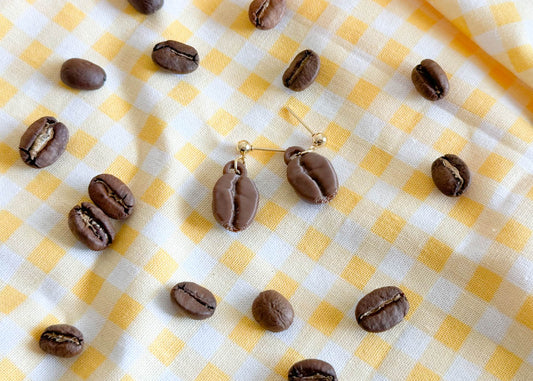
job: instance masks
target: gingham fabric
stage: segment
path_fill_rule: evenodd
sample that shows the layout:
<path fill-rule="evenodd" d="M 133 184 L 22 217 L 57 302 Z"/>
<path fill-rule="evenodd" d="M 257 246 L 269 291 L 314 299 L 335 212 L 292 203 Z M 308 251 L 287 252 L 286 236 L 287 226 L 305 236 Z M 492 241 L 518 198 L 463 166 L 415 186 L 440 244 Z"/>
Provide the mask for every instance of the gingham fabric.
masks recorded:
<path fill-rule="evenodd" d="M 467 0 L 289 0 L 281 24 L 269 31 L 256 30 L 247 19 L 249 0 L 166 0 L 162 9 L 151 17 L 139 14 L 124 0 L 1 0 L 0 13 L 0 380 L 283 380 L 294 361 L 315 357 L 332 363 L 340 380 L 529 380 L 533 379 L 533 16 L 531 1 Z M 285 109 L 288 105 L 311 127 L 326 134 L 329 144 L 318 152 L 330 159 L 338 174 L 341 191 L 329 205 L 319 206 L 302 203 L 287 182 L 282 154 L 251 152 L 246 166 L 260 193 L 259 211 L 251 227 L 240 233 L 228 233 L 215 222 L 211 210 L 211 191 L 225 163 L 236 158 L 235 143 L 243 138 L 258 146 L 279 147 L 311 144 L 310 136 Z M 67 229 L 67 214 L 75 204 L 88 199 L 87 187 L 91 178 L 98 173 L 112 173 L 128 184 L 138 200 L 132 218 L 115 225 L 119 233 L 111 247 L 100 253 L 87 250 Z M 65 154 L 52 166 L 37 170 L 24 165 L 18 155 L 19 138 L 31 122 L 49 114 L 66 124 L 72 134 Z M 389 331 L 373 335 L 360 329 L 353 313 L 359 299 L 374 288 L 396 285 L 406 292 L 411 308 L 403 322 Z M 293 325 L 283 333 L 266 332 L 253 319 L 250 306 L 257 293 L 274 288 L 290 299 L 296 313 Z M 213 317 L 201 322 L 178 316 L 168 294 L 174 284 L 185 280 L 202 284 L 214 293 L 219 304 Z M 460 155 L 472 171 L 469 190 L 460 198 L 447 198 L 432 185 L 430 163 L 446 152 Z M 153 45 L 169 38 L 197 47 L 201 66 L 193 73 L 181 76 L 159 70 L 149 58 Z M 39 350 L 38 339 L 46 325 L 69 323 L 83 331 L 87 345 L 80 357 L 58 359 Z M 449 75 L 451 90 L 447 98 L 433 103 L 420 97 L 410 81 L 411 69 L 425 58 L 435 58 Z M 58 77 L 62 61 L 74 57 L 86 58 L 107 70 L 107 83 L 98 91 L 75 91 L 63 85 Z M 294 56 L 307 47 L 320 54 L 322 65 L 315 83 L 299 94 L 282 87 L 281 76 Z"/>

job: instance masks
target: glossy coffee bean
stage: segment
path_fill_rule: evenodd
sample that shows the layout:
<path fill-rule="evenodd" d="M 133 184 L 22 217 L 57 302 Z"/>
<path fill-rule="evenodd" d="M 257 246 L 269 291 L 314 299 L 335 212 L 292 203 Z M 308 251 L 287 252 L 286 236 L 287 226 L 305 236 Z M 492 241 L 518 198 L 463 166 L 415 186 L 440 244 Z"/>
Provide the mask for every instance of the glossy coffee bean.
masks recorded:
<path fill-rule="evenodd" d="M 88 188 L 88 192 L 91 199 L 105 214 L 114 219 L 123 220 L 129 217 L 132 213 L 135 202 L 134 196 L 126 184 L 116 177 L 110 174 L 100 174 L 92 179 Z"/>
<path fill-rule="evenodd" d="M 288 373 L 288 381 L 337 381 L 337 376 L 333 367 L 328 363 L 324 361 L 316 359 L 306 359 L 293 364 Z"/>
<path fill-rule="evenodd" d="M 59 158 L 66 148 L 69 138 L 69 133 L 67 128 L 64 124 L 59 122 L 54 118 L 49 116 L 45 116 L 32 123 L 21 137 L 19 145 L 19 152 L 22 159 L 27 165 L 37 168 L 42 168 L 51 165 Z"/>
<path fill-rule="evenodd" d="M 60 75 L 62 81 L 68 86 L 76 89 L 87 90 L 92 90 L 101 88 L 106 80 L 106 73 L 101 67 L 89 61 L 77 58 L 73 58 L 64 62 L 61 68 Z"/>
<path fill-rule="evenodd" d="M 418 92 L 425 98 L 432 101 L 435 101 L 446 96 L 449 91 L 449 82 L 445 72 L 436 62 L 430 59 L 425 59 L 413 69 L 411 78 L 414 85 Z"/>
<path fill-rule="evenodd" d="M 285 11 L 286 5 L 286 0 L 255 0 L 250 3 L 248 14 L 251 22 L 258 29 L 266 30 L 274 28 L 281 20 Z"/>
<path fill-rule="evenodd" d="M 246 168 L 240 161 L 237 165 L 237 170 L 234 169 L 234 161 L 230 161 L 225 166 L 223 170 L 223 174 L 216 183 L 213 189 L 213 197 L 212 208 L 213 214 L 217 222 L 223 226 L 227 230 L 235 232 L 244 230 L 252 223 L 257 211 L 259 196 L 257 189 L 253 181 L 248 178 Z"/>
<path fill-rule="evenodd" d="M 301 52 L 296 56 L 284 73 L 282 78 L 284 86 L 294 91 L 301 91 L 307 88 L 313 83 L 319 72 L 320 66 L 320 57 L 313 51 L 308 49 Z"/>
<path fill-rule="evenodd" d="M 79 354 L 83 351 L 84 343 L 83 335 L 76 327 L 65 324 L 58 324 L 47 327 L 40 337 L 39 344 L 40 348 L 45 352 L 59 357 L 63 357 L 67 358 L 75 356 Z"/>
<path fill-rule="evenodd" d="M 199 64 L 199 56 L 197 50 L 193 47 L 177 41 L 169 40 L 157 44 L 154 46 L 152 54 L 152 59 L 156 64 L 165 69 L 178 74 L 183 74 L 190 73 L 197 69 Z"/>
<path fill-rule="evenodd" d="M 458 156 L 451 154 L 447 154 L 434 161 L 431 168 L 431 172 L 433 180 L 438 189 L 444 194 L 448 196 L 460 196 L 467 188 L 470 182 L 470 172 L 466 164 Z"/>
<path fill-rule="evenodd" d="M 76 205 L 70 212 L 68 218 L 68 226 L 72 233 L 83 243 L 92 250 L 99 251 L 103 250 L 109 246 L 113 241 L 115 236 L 115 232 L 110 220 L 101 209 L 91 203 L 84 202 L 80 205 Z"/>
<path fill-rule="evenodd" d="M 152 14 L 154 13 L 162 7 L 164 3 L 164 0 L 128 0 L 129 3 L 139 12 L 145 14 Z"/>
<path fill-rule="evenodd" d="M 284 159 L 286 164 L 288 164 L 287 171 L 287 177 L 289 182 L 299 196 L 305 201 L 315 204 L 327 203 L 335 197 L 338 191 L 338 181 L 336 173 L 329 160 L 319 154 L 310 152 L 299 155 L 305 150 L 301 147 L 294 146 L 288 148 L 285 152 Z"/>
<path fill-rule="evenodd" d="M 274 290 L 267 290 L 260 293 L 255 299 L 252 305 L 252 313 L 256 321 L 265 329 L 275 332 L 283 331 L 289 328 L 293 321 L 294 317 L 294 311 L 289 301 L 280 293 Z"/>
<path fill-rule="evenodd" d="M 214 295 L 207 289 L 193 282 L 181 282 L 174 286 L 171 291 L 171 300 L 176 303 L 181 312 L 185 314 L 189 317 L 196 320 L 202 320 L 210 317 L 214 314 L 217 304 Z"/>
<path fill-rule="evenodd" d="M 401 322 L 409 310 L 409 304 L 404 294 L 399 288 L 393 286 L 389 286 L 376 289 L 365 296 L 360 300 L 356 307 L 355 316 L 358 323 L 363 329 L 369 332 L 381 332 L 389 329 Z"/>

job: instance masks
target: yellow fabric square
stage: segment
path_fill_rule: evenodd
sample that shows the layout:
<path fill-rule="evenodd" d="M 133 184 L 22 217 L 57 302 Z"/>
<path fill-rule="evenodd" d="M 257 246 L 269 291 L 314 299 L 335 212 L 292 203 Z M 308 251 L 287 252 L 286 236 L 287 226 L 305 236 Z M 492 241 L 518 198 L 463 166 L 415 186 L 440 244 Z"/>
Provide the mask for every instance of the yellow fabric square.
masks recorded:
<path fill-rule="evenodd" d="M 105 172 L 113 175 L 121 179 L 125 184 L 129 184 L 138 171 L 138 168 L 126 159 L 124 156 L 120 155 L 115 160 L 106 170 Z"/>
<path fill-rule="evenodd" d="M 240 275 L 246 268 L 255 255 L 254 251 L 245 246 L 241 243 L 237 241 L 234 241 L 220 259 L 220 263 L 224 264 L 225 266 L 229 268 L 236 273 Z"/>
<path fill-rule="evenodd" d="M 406 21 L 414 25 L 422 31 L 426 32 L 438 21 L 420 9 L 416 9 Z"/>
<path fill-rule="evenodd" d="M 210 221 L 201 216 L 200 214 L 195 211 L 193 211 L 187 218 L 181 226 L 180 230 L 191 239 L 194 243 L 198 244 L 211 229 L 213 225 Z"/>
<path fill-rule="evenodd" d="M 278 362 L 274 368 L 275 372 L 285 378 L 287 377 L 288 369 L 295 363 L 304 359 L 302 355 L 293 349 L 294 348 L 289 347 L 285 353 Z"/>
<path fill-rule="evenodd" d="M 0 173 L 6 173 L 20 157 L 19 152 L 13 149 L 5 143 L 0 142 L 0 152 L 2 153 L 2 157 L 0 161 Z"/>
<path fill-rule="evenodd" d="M 523 225 L 513 219 L 509 220 L 498 234 L 495 240 L 517 251 L 521 252 L 524 248 L 532 233 L 530 229 Z"/>
<path fill-rule="evenodd" d="M 417 258 L 419 262 L 423 263 L 430 268 L 437 272 L 442 271 L 448 259 L 453 252 L 453 251 L 450 247 L 438 240 L 432 237 L 430 238 L 422 249 L 421 252 Z"/>
<path fill-rule="evenodd" d="M 148 55 L 143 54 L 139 58 L 135 64 L 132 68 L 130 72 L 132 75 L 144 82 L 148 81 L 151 77 L 158 69 L 158 67 Z"/>
<path fill-rule="evenodd" d="M 521 21 L 521 17 L 517 10 L 514 2 L 510 1 L 509 2 L 492 5 L 490 7 L 492 13 L 495 21 L 498 26 L 500 26 Z"/>
<path fill-rule="evenodd" d="M 14 381 L 21 381 L 25 379 L 26 375 L 10 361 L 6 357 L 0 361 L 0 379 Z"/>
<path fill-rule="evenodd" d="M 392 159 L 392 155 L 374 146 L 373 145 L 369 151 L 361 162 L 360 167 L 370 172 L 379 177 L 385 170 L 389 164 Z"/>
<path fill-rule="evenodd" d="M 235 19 L 229 28 L 244 37 L 244 38 L 248 39 L 250 36 L 256 29 L 250 21 L 248 14 L 248 10 L 246 9 L 239 13 L 239 14 Z"/>
<path fill-rule="evenodd" d="M 533 297 L 532 295 L 528 295 L 524 303 L 516 316 L 516 321 L 520 322 L 521 323 L 530 329 L 533 330 Z"/>
<path fill-rule="evenodd" d="M 166 283 L 171 277 L 178 268 L 179 266 L 177 262 L 164 250 L 160 249 L 150 260 L 144 267 L 144 270 L 149 273 L 162 283 Z"/>
<path fill-rule="evenodd" d="M 208 363 L 200 373 L 196 379 L 194 380 L 197 381 L 203 381 L 207 380 L 220 381 L 227 381 L 231 380 L 231 378 L 216 366 L 210 363 Z"/>
<path fill-rule="evenodd" d="M 94 137 L 82 130 L 77 130 L 69 139 L 69 143 L 67 146 L 66 150 L 74 156 L 79 159 L 83 159 L 92 149 L 96 144 L 99 141 Z"/>
<path fill-rule="evenodd" d="M 149 115 L 146 122 L 143 127 L 140 131 L 138 135 L 139 138 L 151 144 L 155 144 L 166 127 L 167 123 L 153 115 Z"/>
<path fill-rule="evenodd" d="M 320 16 L 328 6 L 328 2 L 324 0 L 304 0 L 296 12 L 301 15 L 314 22 L 317 21 Z"/>
<path fill-rule="evenodd" d="M 368 25 L 362 21 L 357 19 L 352 16 L 348 16 L 338 30 L 337 30 L 336 34 L 340 37 L 355 45 L 364 33 L 368 27 Z"/>
<path fill-rule="evenodd" d="M 421 120 L 423 116 L 422 114 L 412 109 L 408 106 L 402 105 L 395 113 L 391 119 L 390 122 L 392 125 L 406 132 L 406 133 L 410 133 L 414 128 Z"/>
<path fill-rule="evenodd" d="M 471 331 L 470 327 L 452 316 L 448 315 L 440 326 L 439 330 L 435 333 L 434 338 L 438 340 L 455 351 L 458 351 Z"/>
<path fill-rule="evenodd" d="M 533 187 L 532 187 L 526 196 L 532 200 L 533 200 Z"/>
<path fill-rule="evenodd" d="M 283 34 L 280 35 L 280 36 L 272 46 L 269 51 L 272 56 L 277 58 L 283 62 L 287 64 L 293 60 L 295 56 L 300 44 L 298 42 Z"/>
<path fill-rule="evenodd" d="M 529 123 L 523 118 L 519 117 L 511 127 L 510 126 L 509 132 L 527 143 L 533 143 L 533 126 Z"/>
<path fill-rule="evenodd" d="M 0 292 L 0 311 L 4 314 L 9 314 L 21 304 L 23 303 L 27 296 L 9 285 L 6 285 Z"/>
<path fill-rule="evenodd" d="M 227 65 L 231 62 L 231 58 L 226 55 L 218 50 L 213 48 L 204 58 L 200 60 L 200 64 L 207 69 L 217 75 L 220 75 Z"/>
<path fill-rule="evenodd" d="M 369 82 L 361 78 L 356 84 L 348 96 L 347 99 L 353 103 L 366 110 L 368 109 L 379 93 L 380 89 L 376 86 Z"/>
<path fill-rule="evenodd" d="M 439 138 L 434 144 L 433 147 L 437 150 L 444 154 L 453 153 L 459 153 L 464 147 L 468 141 L 460 135 L 450 129 L 446 128 Z"/>
<path fill-rule="evenodd" d="M 39 198 L 43 200 L 48 199 L 53 192 L 58 188 L 61 183 L 61 181 L 46 170 L 40 170 L 33 180 L 26 186 L 26 190 L 30 192 Z"/>
<path fill-rule="evenodd" d="M 202 11 L 207 14 L 210 15 L 213 13 L 222 1 L 223 0 L 194 0 L 193 3 L 194 6 Z"/>
<path fill-rule="evenodd" d="M 469 227 L 473 226 L 483 211 L 484 207 L 483 205 L 464 196 L 463 196 L 458 199 L 455 205 L 449 213 L 449 216 Z"/>
<path fill-rule="evenodd" d="M 371 365 L 374 369 L 378 369 L 381 364 L 387 355 L 391 347 L 388 343 L 375 334 L 367 334 L 364 338 L 359 345 L 356 351 L 355 350 L 355 355 L 367 363 Z"/>
<path fill-rule="evenodd" d="M 259 210 L 254 220 L 268 227 L 269 229 L 274 230 L 288 213 L 285 209 L 275 203 L 271 201 L 267 201 L 263 207 Z"/>
<path fill-rule="evenodd" d="M 52 52 L 49 48 L 37 41 L 34 41 L 21 53 L 20 58 L 35 69 L 38 69 L 46 60 L 50 56 Z"/>
<path fill-rule="evenodd" d="M 0 241 L 4 242 L 8 240 L 8 239 L 22 224 L 22 220 L 21 220 L 6 210 L 0 210 L 0 221 L 2 222 L 0 230 Z"/>
<path fill-rule="evenodd" d="M 321 60 L 320 69 L 318 74 L 316 78 L 316 82 L 320 83 L 322 86 L 327 87 L 333 78 L 335 74 L 339 68 L 339 65 L 325 57 L 321 57 L 320 60 Z"/>
<path fill-rule="evenodd" d="M 27 260 L 46 273 L 48 273 L 54 268 L 61 258 L 65 255 L 66 251 L 61 247 L 54 242 L 47 238 L 44 238 L 39 244 L 31 253 L 28 257 Z"/>
<path fill-rule="evenodd" d="M 108 319 L 124 330 L 128 328 L 128 327 L 142 310 L 143 306 L 133 298 L 126 294 L 122 294 L 122 295 L 116 303 L 111 312 Z"/>
<path fill-rule="evenodd" d="M 2 39 L 11 29 L 13 25 L 9 20 L 2 15 L 0 13 L 0 39 Z"/>
<path fill-rule="evenodd" d="M 459 32 L 454 39 L 450 41 L 449 46 L 458 52 L 463 56 L 468 57 L 475 53 L 478 49 L 477 45 L 469 38 Z"/>
<path fill-rule="evenodd" d="M 217 110 L 217 111 L 206 123 L 213 128 L 222 135 L 225 136 L 238 124 L 239 120 L 222 108 Z"/>
<path fill-rule="evenodd" d="M 494 296 L 500 285 L 503 279 L 498 275 L 490 270 L 482 266 L 478 266 L 478 267 L 472 276 L 466 287 L 466 290 L 486 301 L 490 302 Z"/>
<path fill-rule="evenodd" d="M 34 108 L 32 112 L 25 117 L 24 121 L 24 125 L 28 126 L 32 124 L 34 122 L 42 117 L 43 115 L 57 117 L 57 116 L 54 112 L 47 108 L 39 104 Z"/>
<path fill-rule="evenodd" d="M 423 297 L 402 284 L 400 288 L 404 293 L 410 305 L 409 310 L 406 316 L 405 317 L 406 320 L 409 320 L 413 315 L 422 302 L 423 298 Z"/>
<path fill-rule="evenodd" d="M 270 85 L 270 83 L 256 74 L 252 72 L 248 77 L 241 85 L 238 90 L 250 98 L 256 101 L 261 97 Z"/>
<path fill-rule="evenodd" d="M 110 61 L 112 61 L 123 47 L 125 43 L 121 40 L 110 33 L 106 31 L 101 38 L 93 45 L 92 48 Z"/>
<path fill-rule="evenodd" d="M 194 34 L 190 30 L 177 20 L 175 20 L 164 30 L 162 34 L 165 39 L 169 39 L 178 41 L 182 42 L 186 42 Z"/>
<path fill-rule="evenodd" d="M 83 20 L 85 18 L 85 14 L 79 9 L 70 3 L 67 3 L 62 9 L 54 18 L 54 22 L 62 26 L 69 31 L 73 31 Z"/>
<path fill-rule="evenodd" d="M 512 380 L 520 367 L 522 363 L 522 359 L 521 359 L 513 353 L 501 346 L 498 346 L 487 363 L 485 367 L 486 370 L 497 377 L 501 380 L 508 381 Z"/>
<path fill-rule="evenodd" d="M 470 38 L 472 37 L 472 34 L 464 17 L 465 16 L 461 16 L 457 18 L 452 20 L 452 24 L 458 28 L 464 35 Z"/>
<path fill-rule="evenodd" d="M 197 88 L 187 82 L 182 80 L 167 94 L 185 107 L 201 92 Z"/>
<path fill-rule="evenodd" d="M 175 158 L 178 160 L 192 173 L 196 170 L 201 163 L 205 160 L 206 156 L 203 152 L 190 143 L 186 143 L 175 155 Z M 222 170 L 219 174 L 222 175 Z"/>
<path fill-rule="evenodd" d="M 510 71 L 506 68 L 500 65 L 496 65 L 489 73 L 489 76 L 497 82 L 502 88 L 507 89 L 517 80 L 517 77 Z"/>
<path fill-rule="evenodd" d="M 407 222 L 404 219 L 397 215 L 387 210 L 385 210 L 375 223 L 371 230 L 374 233 L 392 244 L 394 242 Z"/>
<path fill-rule="evenodd" d="M 86 303 L 90 305 L 93 301 L 100 290 L 105 280 L 105 279 L 96 274 L 92 271 L 89 270 L 84 274 L 72 289 L 73 293 Z"/>
<path fill-rule="evenodd" d="M 496 101 L 493 97 L 489 95 L 478 89 L 475 89 L 463 104 L 463 108 L 482 118 L 484 118 Z"/>
<path fill-rule="evenodd" d="M 235 327 L 228 337 L 238 345 L 250 353 L 264 334 L 265 331 L 259 324 L 245 316 L 244 316 Z"/>
<path fill-rule="evenodd" d="M 177 337 L 168 329 L 164 328 L 158 336 L 152 343 L 149 347 L 150 352 L 166 366 L 169 366 L 174 360 L 181 350 L 185 347 L 185 343 Z"/>
<path fill-rule="evenodd" d="M 140 233 L 126 224 L 122 224 L 119 231 L 117 233 L 112 245 L 113 250 L 117 252 L 122 255 L 124 255 L 128 249 L 135 240 Z"/>
<path fill-rule="evenodd" d="M 435 381 L 442 380 L 440 376 L 418 362 L 413 368 L 407 377 L 406 381 Z"/>
<path fill-rule="evenodd" d="M 115 121 L 118 121 L 124 117 L 127 112 L 131 109 L 132 105 L 118 96 L 113 94 L 100 105 L 99 109 Z"/>
<path fill-rule="evenodd" d="M 421 171 L 415 170 L 412 176 L 408 180 L 402 189 L 407 193 L 419 199 L 420 200 L 424 201 L 435 188 L 432 178 Z"/>
<path fill-rule="evenodd" d="M 0 93 L 0 107 L 4 107 L 6 104 L 17 92 L 18 91 L 16 87 L 12 85 L 8 82 L 0 78 L 0 87 L 2 90 Z"/>
<path fill-rule="evenodd" d="M 381 61 L 396 69 L 397 69 L 410 52 L 408 48 L 394 40 L 395 39 L 390 39 L 384 47 L 378 56 Z"/>
<path fill-rule="evenodd" d="M 309 320 L 309 324 L 314 327 L 325 335 L 330 336 L 341 321 L 345 315 L 341 311 L 332 305 L 327 302 L 322 301 L 315 311 L 313 313 Z"/>
<path fill-rule="evenodd" d="M 252 147 L 262 147 L 279 149 L 280 147 L 273 143 L 273 142 L 262 135 L 260 135 L 257 139 L 252 142 Z M 266 164 L 270 161 L 272 157 L 279 154 L 279 153 L 264 151 L 256 151 L 254 155 L 255 159 L 264 164 Z"/>
<path fill-rule="evenodd" d="M 93 347 L 90 346 L 84 350 L 72 365 L 71 370 L 81 378 L 86 379 L 104 362 L 106 358 L 103 354 Z"/>
<path fill-rule="evenodd" d="M 285 119 L 286 121 L 294 126 L 299 126 L 299 121 L 291 115 L 287 109 L 289 107 L 295 114 L 299 116 L 300 119 L 303 119 L 308 112 L 310 111 L 310 107 L 305 104 L 294 97 L 290 97 L 288 101 L 286 102 L 285 107 L 281 108 L 278 114 L 281 118 Z"/>
<path fill-rule="evenodd" d="M 274 277 L 270 281 L 265 288 L 265 290 L 271 289 L 279 292 L 289 300 L 294 294 L 299 286 L 299 283 L 283 272 L 278 271 Z"/>
<path fill-rule="evenodd" d="M 341 186 L 339 188 L 337 196 L 330 202 L 330 205 L 342 213 L 346 215 L 350 214 L 351 212 L 359 202 L 363 198 L 356 193 L 345 187 Z"/>
<path fill-rule="evenodd" d="M 157 209 L 161 207 L 168 199 L 168 198 L 174 194 L 174 189 L 158 178 L 156 178 L 144 193 L 140 199 Z"/>
<path fill-rule="evenodd" d="M 385 7 L 393 0 L 372 0 L 383 7 Z"/>
<path fill-rule="evenodd" d="M 330 245 L 331 240 L 328 236 L 312 227 L 310 227 L 306 232 L 298 244 L 297 249 L 309 256 L 312 259 L 316 261 L 321 257 L 326 249 Z"/>
<path fill-rule="evenodd" d="M 376 268 L 358 257 L 354 255 L 348 264 L 344 269 L 341 275 L 341 277 L 356 287 L 361 290 L 364 288 L 375 272 Z"/>
<path fill-rule="evenodd" d="M 496 181 L 501 182 L 514 165 L 512 161 L 495 153 L 491 153 L 484 162 L 477 172 Z"/>

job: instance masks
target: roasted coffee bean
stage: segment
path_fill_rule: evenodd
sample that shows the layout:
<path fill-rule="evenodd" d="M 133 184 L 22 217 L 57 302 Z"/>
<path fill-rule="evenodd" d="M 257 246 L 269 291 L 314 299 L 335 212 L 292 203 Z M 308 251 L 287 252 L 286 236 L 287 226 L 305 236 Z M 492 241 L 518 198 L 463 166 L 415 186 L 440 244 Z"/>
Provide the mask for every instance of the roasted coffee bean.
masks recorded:
<path fill-rule="evenodd" d="M 106 73 L 101 67 L 87 60 L 77 58 L 73 58 L 64 62 L 61 68 L 60 75 L 61 79 L 66 85 L 76 89 L 87 90 L 92 90 L 101 88 L 106 80 Z"/>
<path fill-rule="evenodd" d="M 19 152 L 22 159 L 27 165 L 37 168 L 42 168 L 51 165 L 59 158 L 66 148 L 69 138 L 69 133 L 67 128 L 64 124 L 59 122 L 53 117 L 47 116 L 39 119 L 30 125 L 20 139 Z"/>
<path fill-rule="evenodd" d="M 337 381 L 337 376 L 333 367 L 328 363 L 324 361 L 316 359 L 306 359 L 293 364 L 288 373 L 288 381 Z"/>
<path fill-rule="evenodd" d="M 84 345 L 83 335 L 76 327 L 65 324 L 58 324 L 47 327 L 40 337 L 39 346 L 45 352 L 57 356 L 66 358 L 76 356 L 82 352 Z"/>
<path fill-rule="evenodd" d="M 91 203 L 83 202 L 81 206 L 77 205 L 70 212 L 68 218 L 68 224 L 70 229 L 75 236 L 88 247 L 93 250 L 98 251 L 103 250 L 109 246 L 113 241 L 115 236 L 115 231 L 109 219 L 101 209 Z"/>
<path fill-rule="evenodd" d="M 210 317 L 214 314 L 217 304 L 214 295 L 207 289 L 193 282 L 181 282 L 174 286 L 171 291 L 171 299 L 176 303 L 180 310 L 189 317 L 196 320 L 202 320 Z"/>
<path fill-rule="evenodd" d="M 355 315 L 358 324 L 365 330 L 371 332 L 381 332 L 389 329 L 402 321 L 409 309 L 409 304 L 404 294 L 399 288 L 392 286 L 388 286 L 377 289 L 371 292 L 362 298 L 356 306 Z"/>
<path fill-rule="evenodd" d="M 152 60 L 161 67 L 172 72 L 180 74 L 184 74 L 192 72 L 198 68 L 199 62 L 199 56 L 197 50 L 193 47 L 177 41 L 168 40 L 159 43 L 154 46 L 152 54 Z"/>
<path fill-rule="evenodd" d="M 468 187 L 470 180 L 470 173 L 467 166 L 458 156 L 451 154 L 447 154 L 434 161 L 431 168 L 431 172 L 433 180 L 438 189 L 444 194 L 448 196 L 460 196 Z"/>
<path fill-rule="evenodd" d="M 237 165 L 237 170 L 234 169 L 234 161 L 230 161 L 225 166 L 223 170 L 223 174 L 216 183 L 213 189 L 213 199 L 212 206 L 213 214 L 217 222 L 221 224 L 225 229 L 235 232 L 244 230 L 250 225 L 254 218 L 257 210 L 259 198 L 257 189 L 253 181 L 248 178 L 246 168 L 240 161 Z"/>
<path fill-rule="evenodd" d="M 305 150 L 301 147 L 294 146 L 288 148 L 285 152 L 284 159 L 286 164 L 288 164 L 287 171 L 287 177 L 289 182 L 300 197 L 305 201 L 315 204 L 327 203 L 335 197 L 338 191 L 338 182 L 336 172 L 328 159 L 316 153 L 313 152 L 301 153 Z"/>
<path fill-rule="evenodd" d="M 164 4 L 164 0 L 128 0 L 129 3 L 139 12 L 145 14 L 151 14 L 155 12 L 160 9 L 163 5 Z"/>
<path fill-rule="evenodd" d="M 440 99 L 447 95 L 449 88 L 449 83 L 445 72 L 436 62 L 430 59 L 425 59 L 413 69 L 411 78 L 414 85 L 418 92 L 425 98 L 432 101 Z"/>
<path fill-rule="evenodd" d="M 320 68 L 320 57 L 313 51 L 308 49 L 301 52 L 296 56 L 284 73 L 282 78 L 284 86 L 294 91 L 302 91 L 312 84 L 317 76 Z"/>
<path fill-rule="evenodd" d="M 102 211 L 110 217 L 119 220 L 123 220 L 129 217 L 132 213 L 135 201 L 133 194 L 126 184 L 116 177 L 110 174 L 100 174 L 92 179 L 88 188 L 88 192 L 91 199 Z"/>
<path fill-rule="evenodd" d="M 250 4 L 248 13 L 251 23 L 258 29 L 266 30 L 274 28 L 280 21 L 285 11 L 286 5 L 286 0 L 255 0 Z"/>
<path fill-rule="evenodd" d="M 274 290 L 267 290 L 260 293 L 253 302 L 252 307 L 252 313 L 256 321 L 265 329 L 275 332 L 283 331 L 289 328 L 293 321 L 294 317 L 294 311 L 289 301 L 280 293 Z"/>

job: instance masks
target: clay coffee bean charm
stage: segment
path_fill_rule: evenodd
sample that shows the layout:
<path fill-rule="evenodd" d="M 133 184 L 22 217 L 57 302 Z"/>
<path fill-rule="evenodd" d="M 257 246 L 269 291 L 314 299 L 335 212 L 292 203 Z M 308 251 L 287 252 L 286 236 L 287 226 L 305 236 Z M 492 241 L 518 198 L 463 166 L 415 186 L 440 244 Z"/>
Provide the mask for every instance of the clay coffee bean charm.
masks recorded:
<path fill-rule="evenodd" d="M 199 56 L 197 50 L 193 47 L 177 41 L 168 40 L 159 43 L 154 46 L 152 54 L 152 59 L 156 64 L 165 69 L 178 74 L 185 74 L 190 73 L 197 69 L 199 64 Z"/>
<path fill-rule="evenodd" d="M 45 352 L 59 357 L 63 357 L 67 358 L 75 356 L 82 352 L 84 345 L 83 335 L 76 327 L 65 324 L 58 324 L 47 327 L 40 337 L 39 344 L 40 348 Z"/>
<path fill-rule="evenodd" d="M 336 173 L 329 160 L 322 156 L 314 152 L 305 152 L 302 147 L 292 146 L 285 151 L 284 160 L 287 165 L 287 177 L 289 182 L 299 196 L 305 201 L 315 204 L 320 204 L 329 202 L 335 197 L 338 191 L 338 181 Z"/>
<path fill-rule="evenodd" d="M 155 12 L 161 8 L 163 6 L 164 0 L 128 0 L 129 3 L 139 12 L 145 14 L 151 14 Z"/>
<path fill-rule="evenodd" d="M 129 217 L 132 213 L 135 202 L 134 196 L 126 184 L 116 177 L 110 174 L 100 174 L 92 179 L 89 185 L 88 192 L 91 199 L 105 214 L 114 219 L 123 220 Z"/>
<path fill-rule="evenodd" d="M 288 373 L 288 381 L 337 381 L 337 376 L 333 366 L 326 362 L 318 359 L 306 359 L 293 364 Z"/>
<path fill-rule="evenodd" d="M 250 3 L 248 14 L 251 22 L 257 29 L 266 30 L 274 28 L 280 21 L 284 13 L 286 6 L 286 0 L 255 0 Z"/>
<path fill-rule="evenodd" d="M 258 192 L 256 187 L 252 180 L 247 177 L 247 171 L 245 165 L 240 162 L 237 163 L 237 169 L 234 168 L 235 162 L 230 160 L 225 166 L 223 170 L 223 174 L 216 183 L 213 190 L 213 197 L 212 208 L 214 217 L 225 229 L 235 232 L 244 230 L 250 225 L 254 218 L 257 210 L 259 198 Z"/>
<path fill-rule="evenodd" d="M 302 91 L 312 84 L 317 76 L 320 68 L 320 58 L 318 54 L 311 50 L 307 49 L 299 53 L 294 59 L 284 73 L 282 79 L 284 86 L 294 91 Z"/>
<path fill-rule="evenodd" d="M 432 101 L 435 101 L 446 96 L 449 90 L 449 82 L 445 72 L 436 62 L 430 59 L 425 59 L 412 70 L 412 82 L 419 93 L 425 98 Z"/>
<path fill-rule="evenodd" d="M 115 235 L 114 229 L 109 219 L 101 209 L 91 203 L 85 202 L 74 207 L 70 212 L 68 218 L 68 224 L 69 228 L 76 237 L 88 247 L 93 250 L 98 251 L 104 250 L 113 242 Z"/>
<path fill-rule="evenodd" d="M 66 148 L 69 138 L 69 133 L 67 128 L 64 124 L 59 122 L 54 118 L 49 116 L 45 116 L 32 123 L 21 137 L 19 145 L 19 152 L 22 159 L 26 164 L 32 167 L 39 168 L 47 167 L 52 164 L 59 158 Z"/>
<path fill-rule="evenodd" d="M 365 330 L 369 332 L 381 332 L 389 329 L 401 322 L 409 310 L 409 304 L 403 292 L 398 288 L 393 286 L 389 286 L 376 289 L 365 296 L 358 302 L 355 311 L 355 316 L 358 324 Z"/>
<path fill-rule="evenodd" d="M 68 86 L 72 88 L 84 90 L 92 90 L 101 88 L 106 80 L 106 73 L 101 67 L 87 60 L 77 58 L 73 58 L 64 62 L 61 68 L 60 73 L 61 80 Z"/>
<path fill-rule="evenodd" d="M 173 287 L 171 291 L 171 300 L 176 303 L 181 312 L 185 314 L 189 317 L 196 320 L 202 320 L 210 317 L 214 314 L 217 304 L 214 295 L 207 289 L 193 282 L 180 282 Z"/>
<path fill-rule="evenodd" d="M 432 178 L 438 189 L 444 194 L 448 196 L 460 196 L 468 187 L 470 180 L 470 173 L 466 164 L 458 156 L 451 154 L 446 154 L 433 162 L 431 170 Z"/>

